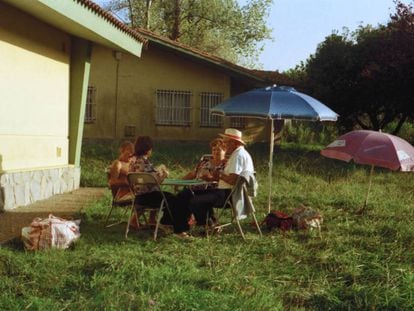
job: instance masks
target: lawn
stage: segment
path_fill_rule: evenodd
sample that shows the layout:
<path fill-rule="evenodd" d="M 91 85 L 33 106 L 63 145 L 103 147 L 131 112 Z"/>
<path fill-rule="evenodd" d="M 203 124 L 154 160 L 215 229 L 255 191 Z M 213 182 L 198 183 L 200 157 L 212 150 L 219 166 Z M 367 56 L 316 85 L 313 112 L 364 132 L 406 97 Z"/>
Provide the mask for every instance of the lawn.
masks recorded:
<path fill-rule="evenodd" d="M 276 231 L 266 232 L 261 239 L 248 222 L 243 224 L 248 239 L 244 243 L 235 229 L 230 228 L 218 236 L 182 241 L 171 235 L 163 235 L 154 243 L 149 232 L 132 232 L 126 241 L 123 236 L 124 225 L 104 229 L 103 224 L 110 202 L 110 193 L 102 200 L 91 205 L 81 213 L 81 238 L 70 250 L 30 253 L 24 251 L 18 242 L 0 248 L 0 310 L 262 310 L 414 310 L 414 229 L 411 222 L 414 217 L 414 174 L 396 172 L 380 169 L 375 170 L 369 203 L 365 214 L 359 215 L 356 211 L 362 206 L 367 188 L 369 167 L 345 163 L 320 157 L 318 146 L 298 146 L 286 144 L 274 154 L 273 209 L 290 212 L 301 204 L 309 205 L 323 213 L 322 240 L 314 233 L 291 231 L 284 235 Z M 195 164 L 199 155 L 208 152 L 207 144 L 156 143 L 153 160 L 155 164 L 165 163 L 170 169 L 173 177 L 180 177 Z M 106 186 L 104 169 L 116 155 L 116 143 L 84 145 L 82 156 L 82 186 Z M 258 197 L 254 200 L 259 221 L 266 215 L 267 171 L 267 145 L 256 144 L 248 148 L 253 157 L 260 185 Z"/>

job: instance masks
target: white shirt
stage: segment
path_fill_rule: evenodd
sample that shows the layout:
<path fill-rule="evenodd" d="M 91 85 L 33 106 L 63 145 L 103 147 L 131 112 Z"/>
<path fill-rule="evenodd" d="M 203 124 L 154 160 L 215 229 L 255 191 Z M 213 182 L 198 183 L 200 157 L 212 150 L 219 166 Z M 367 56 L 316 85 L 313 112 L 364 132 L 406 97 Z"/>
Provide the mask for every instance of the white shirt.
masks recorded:
<path fill-rule="evenodd" d="M 227 175 L 233 174 L 240 175 L 244 171 L 254 172 L 254 167 L 252 159 L 249 153 L 245 150 L 243 146 L 239 146 L 236 150 L 234 150 L 226 164 L 224 170 L 224 174 Z M 218 186 L 219 189 L 231 189 L 233 186 L 220 179 Z"/>

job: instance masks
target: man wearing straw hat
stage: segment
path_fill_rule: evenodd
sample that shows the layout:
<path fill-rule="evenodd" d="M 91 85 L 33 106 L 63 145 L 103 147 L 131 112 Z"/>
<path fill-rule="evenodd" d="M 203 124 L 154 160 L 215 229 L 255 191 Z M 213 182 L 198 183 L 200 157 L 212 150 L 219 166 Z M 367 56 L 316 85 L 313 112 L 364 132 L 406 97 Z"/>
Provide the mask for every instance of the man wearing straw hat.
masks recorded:
<path fill-rule="evenodd" d="M 197 192 L 195 197 L 190 200 L 190 208 L 196 219 L 198 225 L 206 225 L 207 219 L 207 215 L 213 215 L 213 207 L 222 207 L 231 190 L 237 179 L 242 172 L 254 173 L 254 166 L 250 154 L 244 149 L 245 143 L 242 139 L 242 134 L 239 130 L 231 128 L 226 129 L 224 134 L 220 134 L 225 142 L 226 152 L 230 156 L 226 164 L 223 172 L 218 175 L 219 180 L 218 187 L 214 189 L 209 189 Z"/>

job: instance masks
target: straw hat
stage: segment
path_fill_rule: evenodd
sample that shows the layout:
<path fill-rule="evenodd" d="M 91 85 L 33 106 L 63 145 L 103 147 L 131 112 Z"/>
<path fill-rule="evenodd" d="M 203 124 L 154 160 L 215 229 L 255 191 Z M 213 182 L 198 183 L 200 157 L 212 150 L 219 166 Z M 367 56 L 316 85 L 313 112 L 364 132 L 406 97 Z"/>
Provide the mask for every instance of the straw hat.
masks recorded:
<path fill-rule="evenodd" d="M 229 129 L 226 129 L 224 134 L 219 134 L 220 136 L 224 138 L 231 139 L 235 140 L 243 144 L 243 145 L 247 144 L 242 140 L 242 132 L 236 129 L 231 128 L 227 128 Z"/>

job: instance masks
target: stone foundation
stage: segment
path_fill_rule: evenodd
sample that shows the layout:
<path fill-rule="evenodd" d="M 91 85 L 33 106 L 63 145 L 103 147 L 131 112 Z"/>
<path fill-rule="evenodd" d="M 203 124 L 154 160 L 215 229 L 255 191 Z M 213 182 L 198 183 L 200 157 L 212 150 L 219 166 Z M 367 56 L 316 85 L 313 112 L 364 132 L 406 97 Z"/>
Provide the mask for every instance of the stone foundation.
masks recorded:
<path fill-rule="evenodd" d="M 21 206 L 30 204 L 36 201 L 46 199 L 54 195 L 72 191 L 79 188 L 80 180 L 80 167 L 69 166 L 65 167 L 42 169 L 29 171 L 9 172 L 0 173 L 0 210 L 9 210 Z"/>

